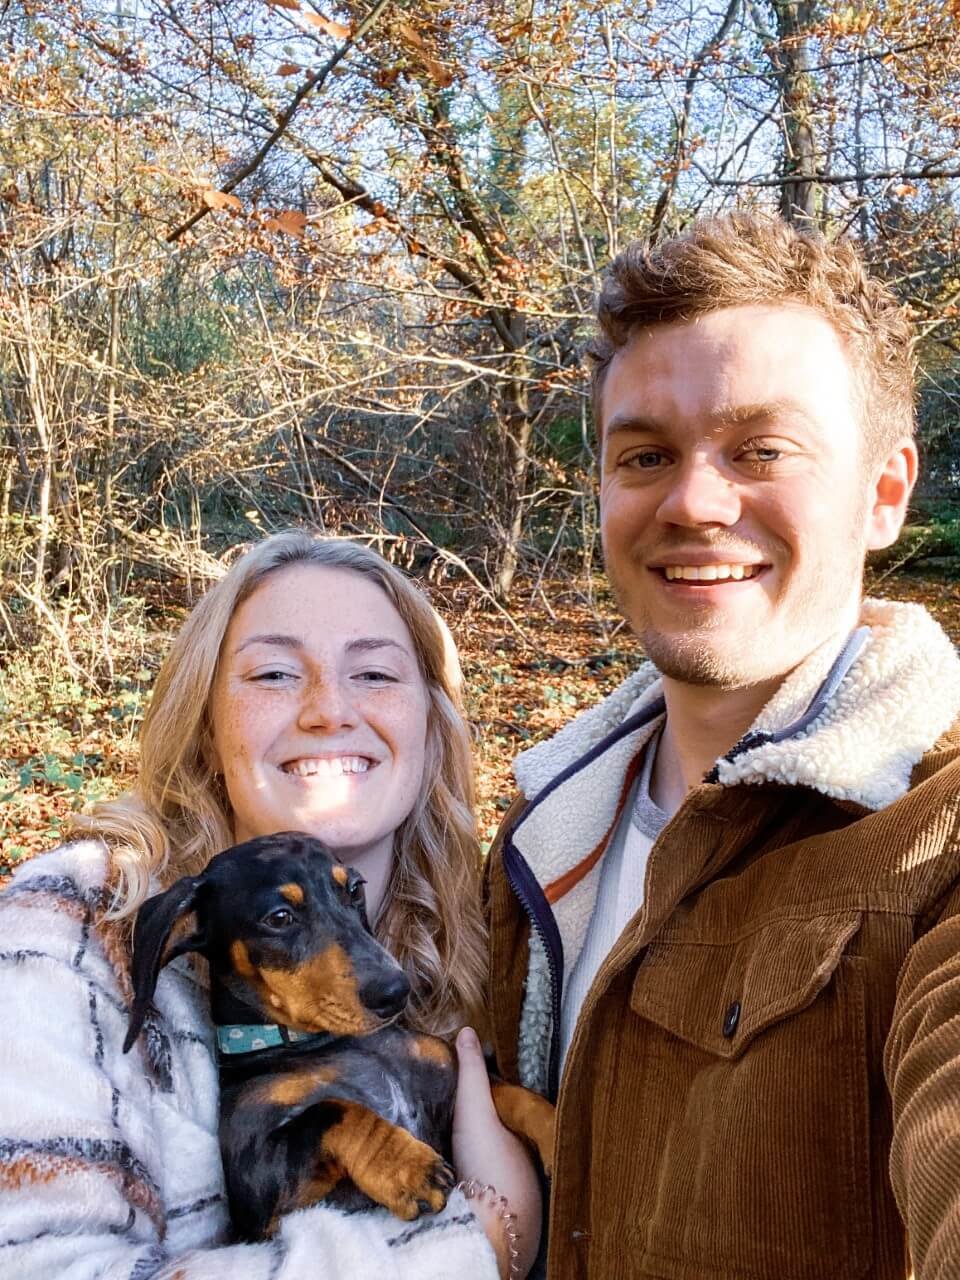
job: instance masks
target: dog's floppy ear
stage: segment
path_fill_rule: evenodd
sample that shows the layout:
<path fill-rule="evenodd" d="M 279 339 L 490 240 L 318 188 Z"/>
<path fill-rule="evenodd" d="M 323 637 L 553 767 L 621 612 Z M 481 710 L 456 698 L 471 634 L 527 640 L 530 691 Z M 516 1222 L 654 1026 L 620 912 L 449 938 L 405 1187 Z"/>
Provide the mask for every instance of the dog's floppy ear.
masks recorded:
<path fill-rule="evenodd" d="M 183 923 L 196 904 L 197 892 L 203 877 L 184 877 L 165 891 L 147 900 L 139 909 L 133 936 L 133 955 L 131 973 L 134 996 L 123 1052 L 128 1052 L 138 1037 L 154 994 L 161 968 L 179 955 L 189 951 L 202 951 L 206 941 L 200 929 L 189 931 L 170 945 L 170 936 L 177 925 Z"/>

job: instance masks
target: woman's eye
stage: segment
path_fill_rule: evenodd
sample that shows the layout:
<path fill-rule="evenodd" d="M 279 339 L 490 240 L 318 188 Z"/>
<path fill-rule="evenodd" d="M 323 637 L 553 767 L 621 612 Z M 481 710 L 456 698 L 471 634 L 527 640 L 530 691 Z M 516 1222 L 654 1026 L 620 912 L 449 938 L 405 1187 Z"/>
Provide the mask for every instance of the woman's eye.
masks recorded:
<path fill-rule="evenodd" d="M 278 908 L 264 917 L 263 923 L 271 928 L 278 929 L 283 929 L 288 927 L 294 923 L 295 918 L 293 912 L 286 908 Z"/>
<path fill-rule="evenodd" d="M 272 669 L 254 674 L 251 678 L 254 682 L 267 683 L 282 683 L 296 678 L 294 674 L 288 671 Z"/>
<path fill-rule="evenodd" d="M 396 682 L 396 677 L 389 673 L 373 670 L 368 670 L 355 673 L 354 678 L 363 683 L 391 683 Z"/>

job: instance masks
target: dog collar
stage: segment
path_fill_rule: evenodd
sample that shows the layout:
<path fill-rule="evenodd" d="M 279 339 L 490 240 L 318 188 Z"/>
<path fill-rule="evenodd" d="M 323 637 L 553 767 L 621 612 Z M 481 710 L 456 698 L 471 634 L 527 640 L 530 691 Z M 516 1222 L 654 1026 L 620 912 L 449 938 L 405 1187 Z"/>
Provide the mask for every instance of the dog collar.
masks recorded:
<path fill-rule="evenodd" d="M 216 1026 L 218 1047 L 221 1054 L 230 1056 L 250 1053 L 272 1048 L 312 1041 L 328 1041 L 332 1038 L 327 1032 L 311 1033 L 294 1030 L 277 1024 L 227 1024 Z"/>

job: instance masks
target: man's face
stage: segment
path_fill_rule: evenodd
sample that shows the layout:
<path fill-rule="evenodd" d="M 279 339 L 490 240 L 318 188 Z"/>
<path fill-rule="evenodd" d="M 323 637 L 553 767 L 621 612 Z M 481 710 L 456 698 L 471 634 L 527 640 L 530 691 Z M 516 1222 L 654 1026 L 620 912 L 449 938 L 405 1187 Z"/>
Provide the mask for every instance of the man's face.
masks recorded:
<path fill-rule="evenodd" d="M 611 361 L 602 391 L 601 526 L 607 571 L 622 611 L 652 659 L 668 678 L 737 689 L 786 675 L 826 638 L 855 622 L 865 550 L 891 542 L 889 510 L 878 525 L 877 511 L 886 472 L 884 460 L 867 461 L 858 390 L 841 339 L 820 312 L 799 306 L 735 306 L 688 321 L 639 330 Z"/>

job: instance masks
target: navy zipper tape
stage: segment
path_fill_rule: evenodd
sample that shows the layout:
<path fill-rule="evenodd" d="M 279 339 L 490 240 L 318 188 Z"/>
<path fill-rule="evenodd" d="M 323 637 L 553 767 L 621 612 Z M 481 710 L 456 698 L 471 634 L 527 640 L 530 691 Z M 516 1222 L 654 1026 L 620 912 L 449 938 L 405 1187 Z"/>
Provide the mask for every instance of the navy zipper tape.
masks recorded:
<path fill-rule="evenodd" d="M 512 890 L 529 918 L 531 926 L 541 939 L 547 958 L 551 982 L 551 1042 L 548 1067 L 547 1097 L 555 1103 L 558 1091 L 560 1019 L 563 979 L 563 953 L 562 942 L 557 924 L 543 890 L 526 861 L 508 837 L 504 849 L 504 869 Z"/>
<path fill-rule="evenodd" d="M 649 723 L 658 716 L 664 714 L 667 709 L 663 696 L 639 711 L 629 718 L 599 742 L 584 755 L 575 760 L 558 774 L 529 804 L 517 821 L 513 829 L 516 830 L 538 806 L 571 777 L 590 764 L 623 738 Z"/>
<path fill-rule="evenodd" d="M 821 713 L 824 708 L 835 695 L 840 684 L 859 655 L 871 633 L 870 626 L 860 626 L 852 632 L 823 682 L 812 699 L 807 709 L 799 719 L 784 729 L 765 736 L 767 742 L 778 743 L 795 736 L 806 729 Z"/>
<path fill-rule="evenodd" d="M 514 832 L 536 807 L 556 789 L 621 739 L 647 724 L 666 711 L 665 700 L 661 697 L 631 717 L 604 738 L 584 756 L 574 761 L 546 786 L 525 810 L 504 841 L 503 862 L 506 875 L 511 886 L 543 944 L 550 969 L 552 992 L 552 1012 L 551 1041 L 547 1087 L 550 1100 L 556 1101 L 559 1083 L 560 1024 L 563 978 L 563 948 L 558 926 L 542 887 L 526 861 L 513 842 Z"/>
<path fill-rule="evenodd" d="M 833 697 L 870 636 L 871 630 L 869 626 L 860 626 L 852 632 L 802 715 L 788 726 L 775 732 L 752 731 L 748 733 L 722 758 L 724 762 L 731 763 L 748 751 L 760 745 L 777 744 L 794 737 L 803 732 L 816 720 Z M 719 760 L 705 777 L 704 782 L 717 783 L 719 779 Z"/>

